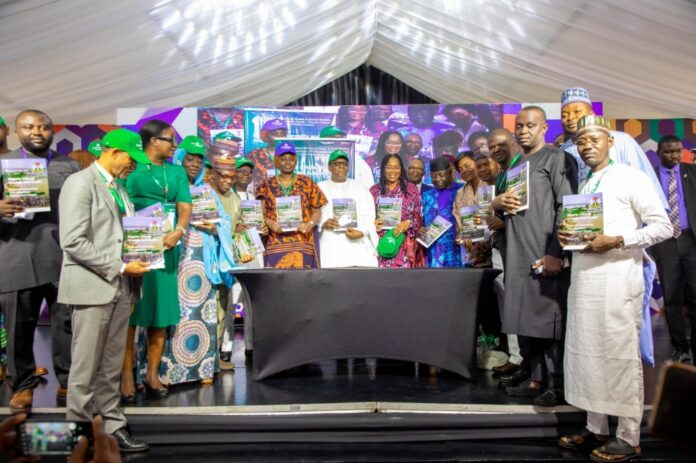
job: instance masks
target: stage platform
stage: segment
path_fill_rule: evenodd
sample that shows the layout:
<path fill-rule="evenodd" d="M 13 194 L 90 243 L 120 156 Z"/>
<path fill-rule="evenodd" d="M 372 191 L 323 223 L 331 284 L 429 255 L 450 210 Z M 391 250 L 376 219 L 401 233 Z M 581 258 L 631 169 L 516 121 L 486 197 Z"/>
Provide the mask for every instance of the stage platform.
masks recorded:
<path fill-rule="evenodd" d="M 212 385 L 205 386 L 195 383 L 172 387 L 170 397 L 164 400 L 149 400 L 139 393 L 136 405 L 126 409 L 133 433 L 155 446 L 145 461 L 189 461 L 197 455 L 192 444 L 206 444 L 204 451 L 221 458 L 204 461 L 267 461 L 280 451 L 304 456 L 302 461 L 356 461 L 342 458 L 362 447 L 365 452 L 382 456 L 373 461 L 550 461 L 574 459 L 556 448 L 555 440 L 559 433 L 576 430 L 584 425 L 584 415 L 570 406 L 547 408 L 533 406 L 530 399 L 514 399 L 505 395 L 489 372 L 479 371 L 476 381 L 467 381 L 454 374 L 442 371 L 433 376 L 425 364 L 416 368 L 414 363 L 379 359 L 374 362 L 357 359 L 351 364 L 344 360 L 328 360 L 287 371 L 262 381 L 252 381 L 249 362 L 244 359 L 242 333 L 237 332 L 233 360 L 236 370 L 219 374 Z M 63 417 L 64 409 L 55 407 L 55 378 L 49 375 L 35 393 L 34 416 Z M 661 457 L 652 461 L 691 461 L 686 454 L 646 437 L 645 448 L 648 453 L 652 446 Z M 654 329 L 658 362 L 663 361 L 670 352 L 665 324 L 657 317 Z M 35 350 L 39 364 L 51 367 L 48 346 L 49 328 L 39 327 Z M 658 369 L 646 368 L 646 404 L 652 403 Z M 10 392 L 6 385 L 0 389 L 0 415 L 6 415 Z M 430 447 L 433 460 L 426 459 L 422 449 Z M 413 451 L 401 452 L 413 446 Z"/>

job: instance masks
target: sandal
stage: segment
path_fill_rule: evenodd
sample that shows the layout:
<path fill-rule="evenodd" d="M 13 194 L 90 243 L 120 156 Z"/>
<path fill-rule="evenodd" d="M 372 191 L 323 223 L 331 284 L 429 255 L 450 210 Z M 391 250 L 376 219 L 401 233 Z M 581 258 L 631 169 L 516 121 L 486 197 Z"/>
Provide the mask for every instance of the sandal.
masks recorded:
<path fill-rule="evenodd" d="M 589 457 L 593 461 L 603 463 L 609 463 L 628 462 L 640 458 L 642 454 L 640 446 L 634 447 L 629 444 L 625 441 L 619 438 L 613 438 L 600 447 L 593 450 Z"/>
<path fill-rule="evenodd" d="M 609 439 L 609 435 L 600 435 L 593 433 L 586 428 L 583 428 L 583 430 L 571 435 L 562 436 L 558 441 L 558 445 L 561 447 L 572 450 L 584 451 L 594 449 L 606 443 Z"/>

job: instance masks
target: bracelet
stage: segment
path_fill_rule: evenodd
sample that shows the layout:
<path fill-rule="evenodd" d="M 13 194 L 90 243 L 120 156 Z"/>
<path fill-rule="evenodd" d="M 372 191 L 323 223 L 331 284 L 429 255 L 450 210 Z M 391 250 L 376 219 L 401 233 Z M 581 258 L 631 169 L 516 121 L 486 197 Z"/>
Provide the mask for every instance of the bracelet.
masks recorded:
<path fill-rule="evenodd" d="M 312 228 L 316 225 L 312 220 L 308 221 L 307 223 L 311 224 Z"/>
<path fill-rule="evenodd" d="M 186 236 L 186 230 L 181 226 L 176 226 L 175 230 L 178 230 L 182 232 L 182 235 Z"/>

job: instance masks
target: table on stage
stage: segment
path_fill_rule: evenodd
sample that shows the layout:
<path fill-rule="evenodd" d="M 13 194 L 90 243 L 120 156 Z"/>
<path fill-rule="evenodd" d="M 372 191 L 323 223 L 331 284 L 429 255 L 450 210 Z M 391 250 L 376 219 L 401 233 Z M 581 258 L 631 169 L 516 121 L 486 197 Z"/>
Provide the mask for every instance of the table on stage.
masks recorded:
<path fill-rule="evenodd" d="M 326 359 L 353 358 L 383 358 L 419 362 L 457 373 L 466 378 L 473 379 L 475 370 L 477 312 L 480 296 L 492 292 L 492 282 L 499 271 L 490 269 L 450 268 L 396 269 L 349 268 L 343 269 L 287 270 L 241 270 L 234 273 L 248 291 L 253 309 L 253 349 L 252 376 L 256 381 L 290 368 Z"/>

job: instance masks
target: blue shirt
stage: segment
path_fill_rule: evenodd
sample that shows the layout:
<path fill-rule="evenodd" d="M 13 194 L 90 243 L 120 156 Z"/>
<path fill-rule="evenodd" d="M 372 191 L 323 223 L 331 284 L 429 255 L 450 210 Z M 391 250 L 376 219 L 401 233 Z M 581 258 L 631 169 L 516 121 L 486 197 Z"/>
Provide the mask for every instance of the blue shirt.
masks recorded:
<path fill-rule="evenodd" d="M 677 165 L 670 169 L 660 164 L 659 167 L 661 185 L 665 195 L 669 199 L 669 182 L 672 170 L 674 173 L 676 182 L 679 217 L 679 225 L 682 230 L 690 229 L 684 198 L 681 177 L 680 166 L 677 162 Z"/>

